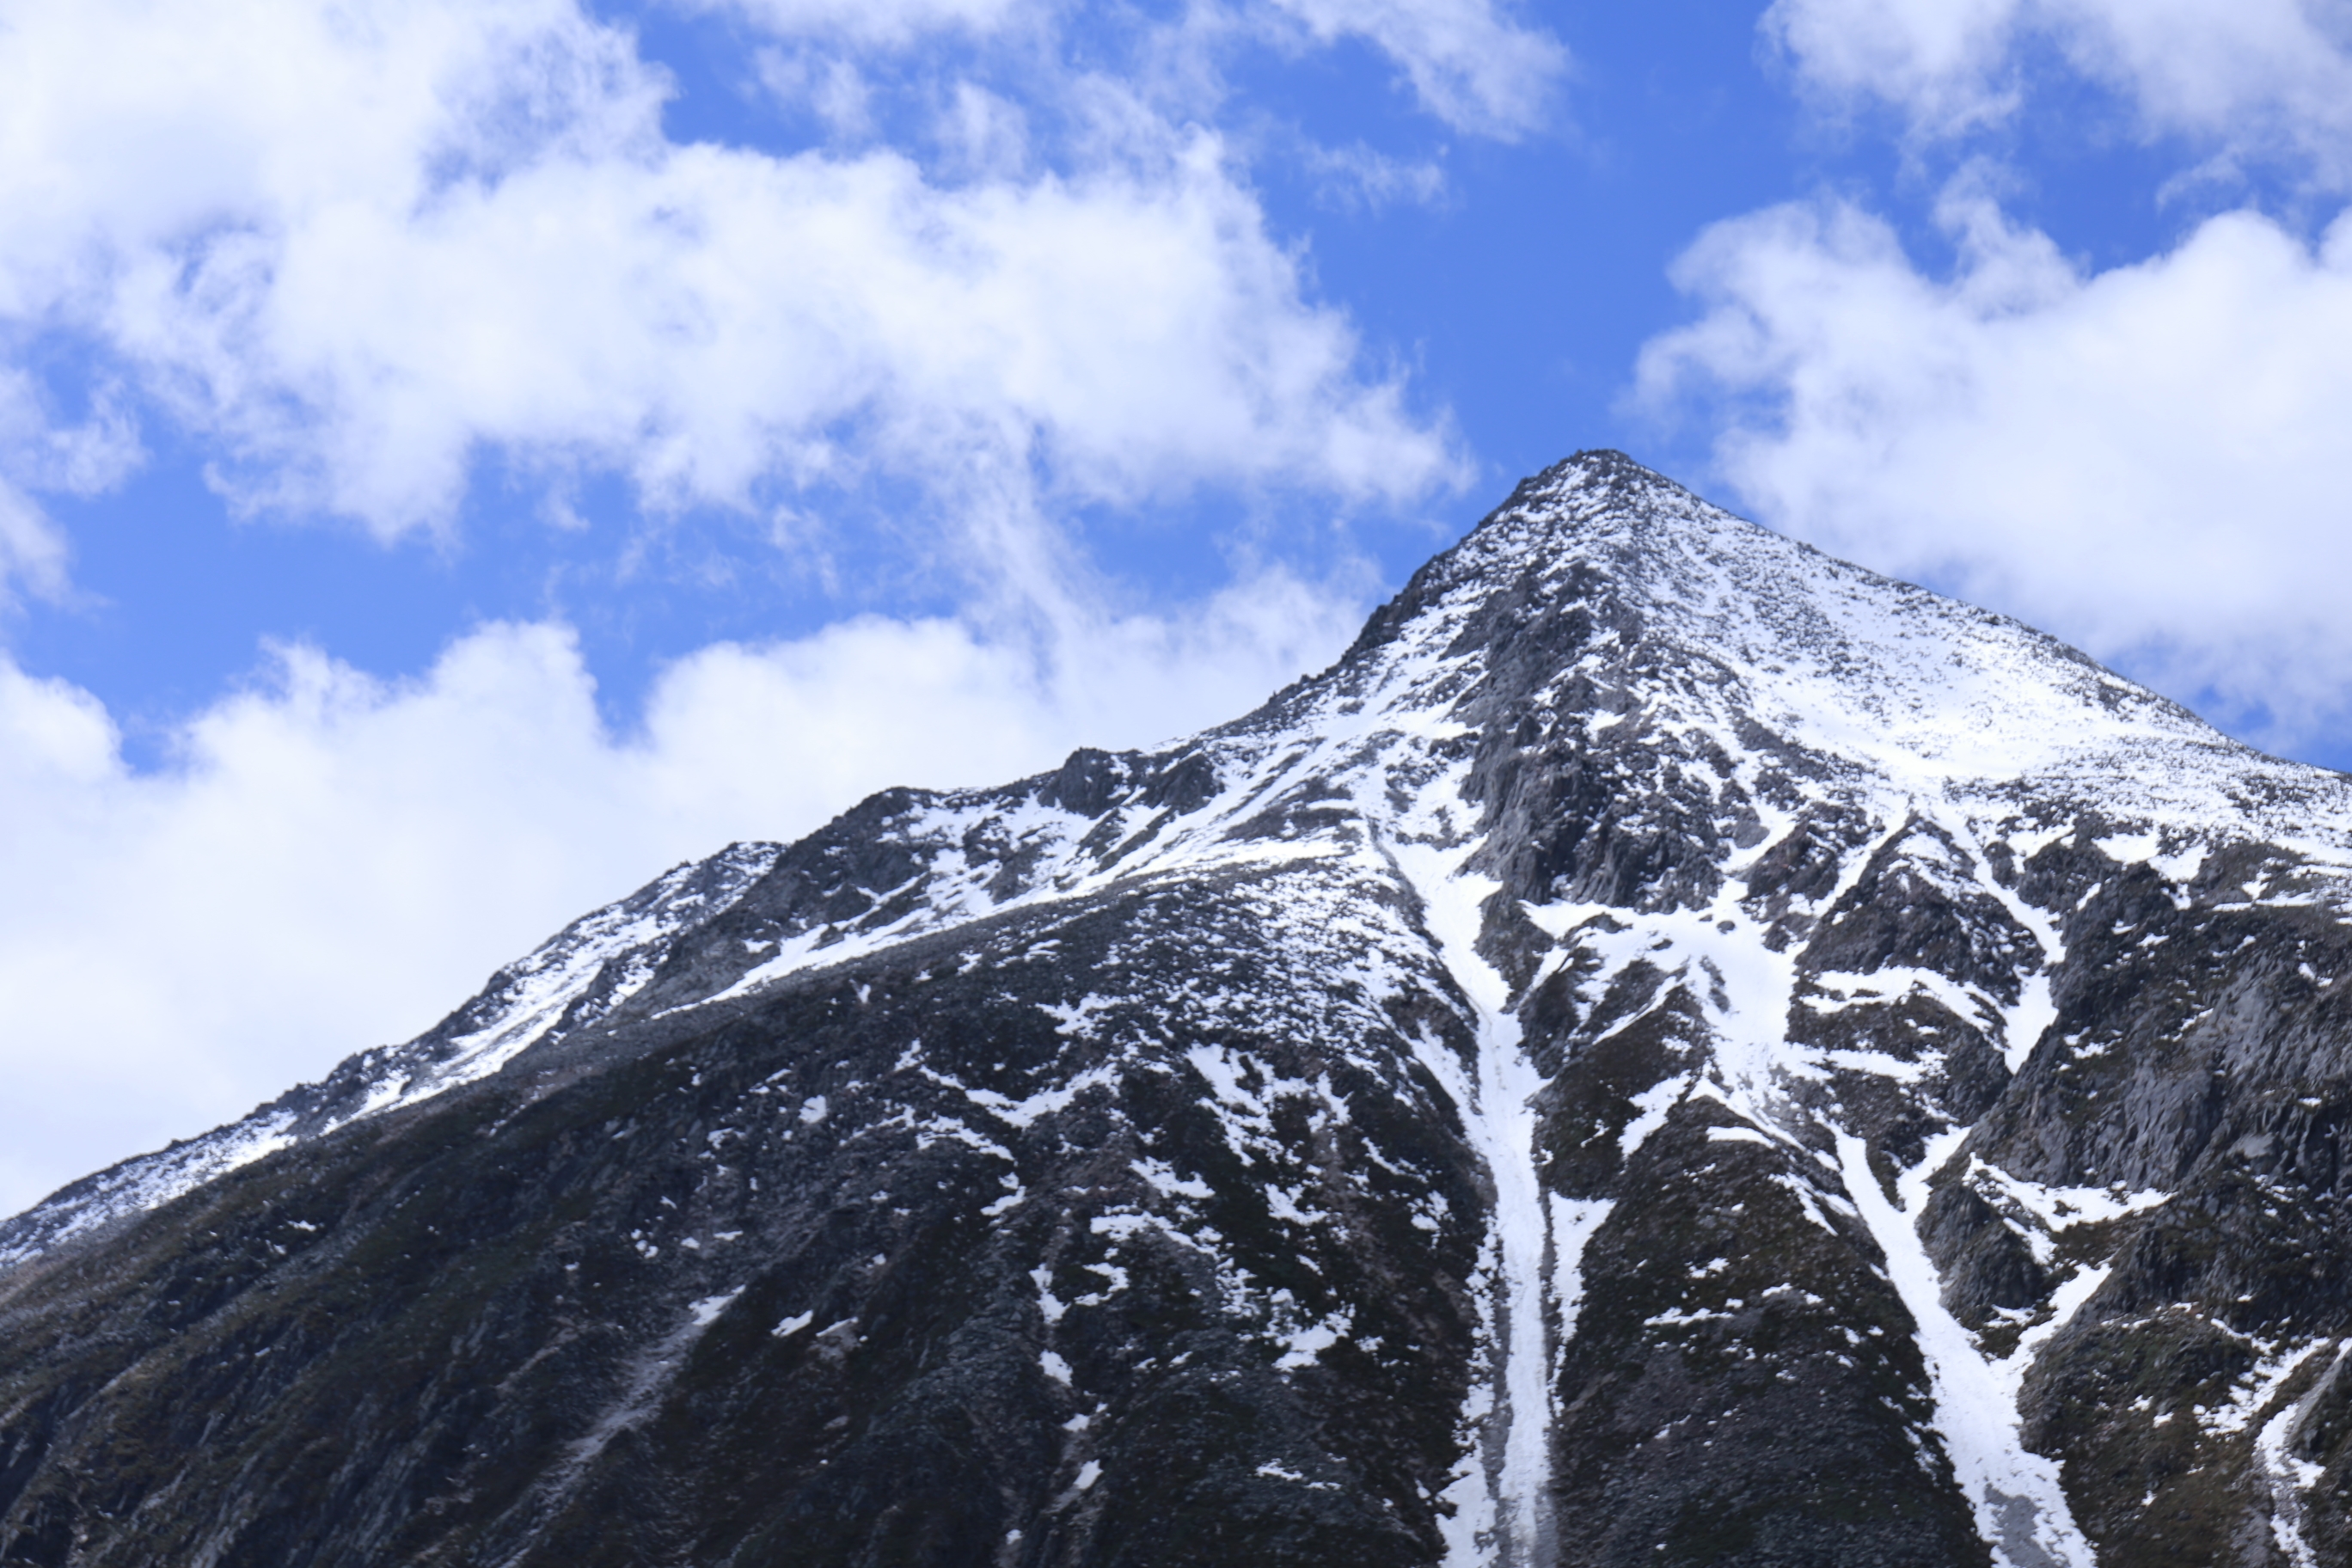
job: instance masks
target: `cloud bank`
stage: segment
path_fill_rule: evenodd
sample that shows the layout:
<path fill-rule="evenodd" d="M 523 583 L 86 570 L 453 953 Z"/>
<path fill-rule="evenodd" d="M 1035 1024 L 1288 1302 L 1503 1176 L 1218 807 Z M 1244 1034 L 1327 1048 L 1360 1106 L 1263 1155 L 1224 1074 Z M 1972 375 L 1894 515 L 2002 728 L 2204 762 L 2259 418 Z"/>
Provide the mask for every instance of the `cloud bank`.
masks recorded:
<path fill-rule="evenodd" d="M 772 494 L 886 470 L 957 484 L 971 461 L 1032 476 L 1054 495 L 1128 503 L 1194 483 L 1305 487 L 1352 500 L 1417 496 L 1460 468 L 1444 426 L 1409 412 L 1398 380 L 1368 364 L 1345 318 L 1313 300 L 1213 131 L 1167 123 L 1133 101 L 1104 123 L 1083 166 L 947 182 L 893 148 L 779 153 L 664 138 L 665 78 L 635 58 L 626 36 L 553 0 L 320 8 L 297 0 L 247 0 L 234 26 L 212 9 L 98 0 L 85 7 L 18 6 L 0 53 L 0 320 L 77 341 L 222 455 L 218 481 L 245 507 L 351 516 L 383 536 L 448 524 L 485 448 L 529 468 L 624 473 L 648 507 L 751 506 Z"/>

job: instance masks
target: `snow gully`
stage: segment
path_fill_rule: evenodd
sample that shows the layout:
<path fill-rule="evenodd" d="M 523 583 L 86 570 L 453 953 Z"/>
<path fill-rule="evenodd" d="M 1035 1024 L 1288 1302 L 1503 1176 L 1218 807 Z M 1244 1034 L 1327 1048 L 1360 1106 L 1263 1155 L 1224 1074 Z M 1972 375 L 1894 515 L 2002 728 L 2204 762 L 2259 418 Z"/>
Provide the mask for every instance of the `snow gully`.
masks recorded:
<path fill-rule="evenodd" d="M 1397 865 L 1423 904 L 1423 921 L 1447 971 L 1472 1007 L 1477 1050 L 1470 1069 L 1444 1046 L 1423 1038 L 1418 1054 L 1458 1106 L 1469 1138 L 1489 1171 L 1495 1192 L 1493 1219 L 1480 1259 L 1486 1377 L 1472 1389 L 1463 1422 L 1474 1442 L 1445 1496 L 1456 1510 L 1447 1527 L 1446 1568 L 1550 1568 L 1558 1554 L 1548 1496 L 1553 1405 L 1545 1339 L 1547 1257 L 1562 1297 L 1578 1294 L 1576 1257 L 1595 1226 L 1576 1226 L 1571 1234 L 1552 1235 L 1536 1163 L 1537 1114 L 1530 1102 L 1543 1082 L 1522 1048 L 1520 1024 L 1509 1010 L 1509 988 L 1500 973 L 1476 950 L 1485 901 L 1499 885 L 1460 869 L 1468 847 L 1448 853 L 1425 845 L 1398 845 L 1392 849 Z"/>

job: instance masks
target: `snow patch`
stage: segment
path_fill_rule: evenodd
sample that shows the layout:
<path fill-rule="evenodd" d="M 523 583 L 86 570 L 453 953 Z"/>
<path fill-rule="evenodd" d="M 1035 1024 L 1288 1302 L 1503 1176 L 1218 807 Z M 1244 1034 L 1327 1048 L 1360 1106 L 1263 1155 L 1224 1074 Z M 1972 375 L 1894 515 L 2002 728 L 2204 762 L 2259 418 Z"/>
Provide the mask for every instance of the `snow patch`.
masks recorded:
<path fill-rule="evenodd" d="M 1462 1419 L 1465 1429 L 1481 1436 L 1444 1494 L 1457 1511 L 1443 1522 L 1449 1568 L 1493 1563 L 1498 1546 L 1480 1540 L 1482 1529 L 1501 1531 L 1502 1550 L 1512 1561 L 1529 1562 L 1547 1537 L 1551 1409 L 1543 1323 L 1547 1215 L 1536 1163 L 1537 1118 L 1530 1102 L 1543 1082 L 1521 1047 L 1519 1023 L 1508 1011 L 1509 986 L 1475 949 L 1485 902 L 1500 885 L 1461 869 L 1468 847 L 1449 853 L 1424 844 L 1397 844 L 1391 853 L 1423 905 L 1423 919 L 1443 962 L 1473 1008 L 1477 1053 L 1468 1068 L 1450 1051 L 1423 1037 L 1417 1053 L 1453 1100 L 1495 1185 L 1495 1213 L 1482 1258 L 1485 1323 L 1494 1383 L 1475 1392 Z M 1482 1447 L 1499 1461 L 1489 1468 Z"/>
<path fill-rule="evenodd" d="M 689 1304 L 689 1311 L 698 1327 L 709 1327 L 741 1292 L 743 1286 L 733 1290 L 698 1300 Z"/>

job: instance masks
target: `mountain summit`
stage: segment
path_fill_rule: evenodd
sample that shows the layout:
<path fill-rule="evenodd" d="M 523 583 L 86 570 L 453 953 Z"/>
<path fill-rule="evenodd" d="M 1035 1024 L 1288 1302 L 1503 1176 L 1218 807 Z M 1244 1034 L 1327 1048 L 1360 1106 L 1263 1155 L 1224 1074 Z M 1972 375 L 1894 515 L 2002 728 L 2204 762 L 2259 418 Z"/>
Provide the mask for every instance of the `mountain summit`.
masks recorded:
<path fill-rule="evenodd" d="M 1473 1565 L 2308 1565 L 2352 1559 L 2352 1240 L 2345 1221 L 2352 780 L 2260 756 L 2037 631 L 1835 561 L 1725 513 L 1606 451 L 1551 468 L 1412 579 L 1339 663 L 1236 721 L 1153 754 L 1077 752 L 1060 769 L 995 791 L 883 793 L 796 845 L 737 845 L 571 927 L 415 1043 L 364 1054 L 227 1129 L 84 1180 L 0 1228 L 0 1563 L 74 1564 Z"/>

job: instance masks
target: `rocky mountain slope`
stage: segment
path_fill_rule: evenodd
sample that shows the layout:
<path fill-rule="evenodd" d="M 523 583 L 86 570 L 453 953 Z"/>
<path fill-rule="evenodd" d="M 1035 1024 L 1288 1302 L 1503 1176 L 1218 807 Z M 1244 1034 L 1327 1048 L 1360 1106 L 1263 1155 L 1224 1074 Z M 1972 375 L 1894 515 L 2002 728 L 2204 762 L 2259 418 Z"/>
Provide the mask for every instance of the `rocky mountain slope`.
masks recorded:
<path fill-rule="evenodd" d="M 1843 564 L 1728 516 L 1614 453 L 1584 453 L 1534 479 L 1379 613 L 1342 662 L 1238 721 L 1153 755 L 1079 752 L 1057 771 L 992 792 L 887 792 L 795 846 L 735 846 L 572 926 L 418 1042 L 359 1057 L 227 1130 L 88 1179 L 0 1227 L 0 1563 L 1093 1565 L 2315 1564 L 2352 1562 L 2352 1237 L 2345 1223 L 2352 780 L 2259 756 L 2030 628 Z"/>

